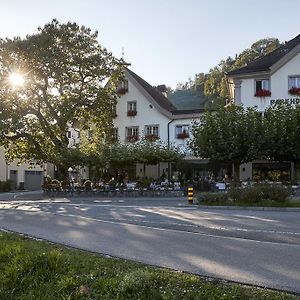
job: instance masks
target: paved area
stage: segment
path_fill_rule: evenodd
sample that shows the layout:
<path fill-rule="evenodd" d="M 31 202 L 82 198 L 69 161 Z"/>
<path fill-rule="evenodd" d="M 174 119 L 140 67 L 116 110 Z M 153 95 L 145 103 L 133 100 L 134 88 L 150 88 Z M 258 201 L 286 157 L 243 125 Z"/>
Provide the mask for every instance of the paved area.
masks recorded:
<path fill-rule="evenodd" d="M 239 282 L 280 289 L 300 293 L 300 212 L 232 210 L 224 209 L 202 209 L 192 206 L 187 206 L 186 198 L 137 199 L 113 198 L 69 198 L 43 199 L 39 193 L 0 194 L 0 227 L 6 229 L 24 233 L 52 241 L 84 249 L 170 268 Z"/>

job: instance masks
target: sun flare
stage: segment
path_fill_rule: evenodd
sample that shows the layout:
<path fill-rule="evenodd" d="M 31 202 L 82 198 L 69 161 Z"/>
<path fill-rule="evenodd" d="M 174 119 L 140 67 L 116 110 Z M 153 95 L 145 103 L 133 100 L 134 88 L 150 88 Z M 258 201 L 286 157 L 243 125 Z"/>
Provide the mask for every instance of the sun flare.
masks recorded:
<path fill-rule="evenodd" d="M 20 86 L 24 85 L 24 77 L 23 75 L 19 73 L 14 72 L 9 75 L 9 81 L 12 86 Z"/>

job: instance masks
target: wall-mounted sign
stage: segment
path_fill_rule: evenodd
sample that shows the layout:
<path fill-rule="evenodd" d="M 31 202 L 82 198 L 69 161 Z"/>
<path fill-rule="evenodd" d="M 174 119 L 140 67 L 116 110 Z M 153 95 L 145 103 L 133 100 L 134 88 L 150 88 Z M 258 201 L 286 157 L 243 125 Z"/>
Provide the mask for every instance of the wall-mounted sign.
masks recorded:
<path fill-rule="evenodd" d="M 300 104 L 300 98 L 283 98 L 281 99 L 274 99 L 270 100 L 270 105 L 279 104 L 289 104 L 293 105 Z"/>

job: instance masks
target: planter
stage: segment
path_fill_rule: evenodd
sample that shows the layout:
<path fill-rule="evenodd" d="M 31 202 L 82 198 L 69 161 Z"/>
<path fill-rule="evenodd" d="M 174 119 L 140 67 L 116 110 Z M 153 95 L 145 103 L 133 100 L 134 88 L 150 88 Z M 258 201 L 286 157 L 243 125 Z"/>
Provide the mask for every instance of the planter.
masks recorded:
<path fill-rule="evenodd" d="M 189 133 L 184 133 L 186 132 L 177 134 L 177 138 L 180 139 L 184 139 L 189 138 Z"/>
<path fill-rule="evenodd" d="M 255 94 L 255 97 L 262 97 L 271 96 L 271 91 L 267 90 L 260 89 L 262 90 L 257 90 Z"/>
<path fill-rule="evenodd" d="M 300 95 L 300 88 L 292 87 L 293 88 L 289 89 L 289 94 L 294 95 Z"/>
<path fill-rule="evenodd" d="M 123 95 L 127 93 L 128 91 L 128 89 L 126 88 L 118 88 L 117 93 Z"/>
<path fill-rule="evenodd" d="M 149 141 L 153 142 L 151 141 L 155 141 L 160 138 L 158 136 L 153 134 L 150 134 L 145 136 L 145 140 Z"/>
<path fill-rule="evenodd" d="M 130 142 L 134 142 L 138 140 L 138 135 L 129 135 L 131 136 L 127 136 L 127 141 Z"/>
<path fill-rule="evenodd" d="M 137 111 L 127 111 L 127 116 L 136 116 L 137 115 Z"/>

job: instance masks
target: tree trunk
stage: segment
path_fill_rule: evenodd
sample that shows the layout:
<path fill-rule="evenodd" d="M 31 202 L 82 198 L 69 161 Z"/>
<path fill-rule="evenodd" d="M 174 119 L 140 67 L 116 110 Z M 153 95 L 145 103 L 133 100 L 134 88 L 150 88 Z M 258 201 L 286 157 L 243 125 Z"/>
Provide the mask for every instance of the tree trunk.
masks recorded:
<path fill-rule="evenodd" d="M 236 185 L 239 185 L 240 179 L 240 162 L 233 162 L 233 172 L 234 180 Z"/>
<path fill-rule="evenodd" d="M 291 178 L 292 181 L 299 182 L 300 180 L 300 160 L 295 160 L 294 163 L 294 178 Z"/>
<path fill-rule="evenodd" d="M 146 169 L 146 163 L 143 163 L 143 179 L 145 179 Z"/>
<path fill-rule="evenodd" d="M 68 178 L 68 168 L 66 166 L 62 165 L 56 165 L 57 169 L 56 175 L 55 178 L 61 181 L 67 178 Z"/>

